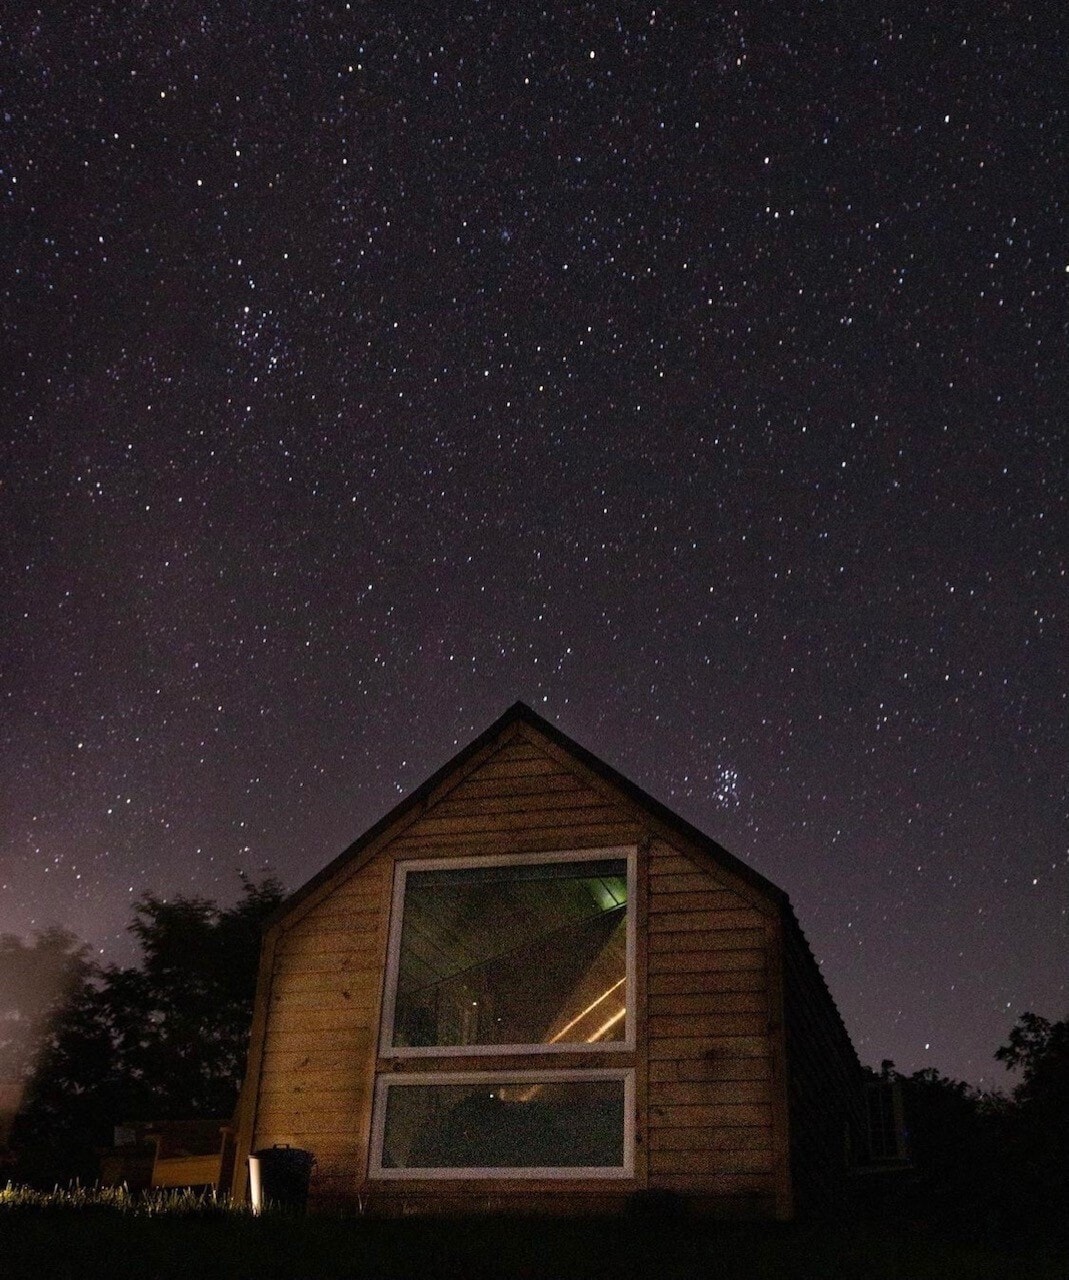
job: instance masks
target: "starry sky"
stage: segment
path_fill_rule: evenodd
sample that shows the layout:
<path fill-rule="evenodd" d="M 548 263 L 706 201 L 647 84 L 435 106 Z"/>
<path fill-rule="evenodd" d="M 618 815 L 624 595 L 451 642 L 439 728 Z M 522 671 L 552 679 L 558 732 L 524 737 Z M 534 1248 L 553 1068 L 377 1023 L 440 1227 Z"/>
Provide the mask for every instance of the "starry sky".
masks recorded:
<path fill-rule="evenodd" d="M 992 1055 L 1022 1011 L 1069 1013 L 1066 337 L 1069 41 L 1041 5 L 503 3 L 87 3 L 16 8 L 2 40 L 2 341 L 0 933 L 66 924 L 113 960 L 133 956 L 125 928 L 142 892 L 236 898 L 239 869 L 296 887 L 519 698 L 788 891 L 864 1062 L 933 1067 L 987 1086 L 1007 1081 Z"/>

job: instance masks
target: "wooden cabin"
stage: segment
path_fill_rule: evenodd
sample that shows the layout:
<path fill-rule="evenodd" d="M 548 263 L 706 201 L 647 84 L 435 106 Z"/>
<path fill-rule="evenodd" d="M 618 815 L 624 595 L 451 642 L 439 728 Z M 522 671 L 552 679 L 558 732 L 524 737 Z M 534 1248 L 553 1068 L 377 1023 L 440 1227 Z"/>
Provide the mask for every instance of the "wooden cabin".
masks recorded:
<path fill-rule="evenodd" d="M 314 1153 L 311 1205 L 394 1214 L 464 1212 L 609 1213 L 651 1198 L 679 1197 L 695 1210 L 730 1217 L 782 1218 L 839 1193 L 862 1115 L 860 1067 L 846 1031 L 784 893 L 522 704 L 517 704 L 287 901 L 265 934 L 247 1074 L 242 1096 L 233 1194 L 245 1197 L 249 1153 L 285 1143 Z"/>

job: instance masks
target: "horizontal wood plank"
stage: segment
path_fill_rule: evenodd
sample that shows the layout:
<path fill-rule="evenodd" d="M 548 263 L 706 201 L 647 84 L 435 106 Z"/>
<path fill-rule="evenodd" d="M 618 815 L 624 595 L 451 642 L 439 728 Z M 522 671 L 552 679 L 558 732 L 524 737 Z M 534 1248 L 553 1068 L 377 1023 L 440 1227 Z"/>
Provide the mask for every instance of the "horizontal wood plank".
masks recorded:
<path fill-rule="evenodd" d="M 361 1188 L 373 1213 L 435 1216 L 505 1213 L 509 1214 L 534 1212 L 572 1216 L 600 1213 L 618 1213 L 625 1208 L 628 1195 L 634 1184 L 628 1180 L 584 1179 L 570 1177 L 566 1179 L 474 1179 L 461 1181 L 408 1179 L 398 1182 L 370 1178 Z"/>
<path fill-rule="evenodd" d="M 477 855 L 483 853 L 531 853 L 620 846 L 634 844 L 641 837 L 641 828 L 635 823 L 612 822 L 598 823 L 577 822 L 572 825 L 519 828 L 513 831 L 477 832 L 464 836 L 457 834 L 451 837 L 424 833 L 418 823 L 391 843 L 390 850 L 397 857 L 441 857 L 446 858 Z"/>
<path fill-rule="evenodd" d="M 357 993 L 377 993 L 382 987 L 382 972 L 375 968 L 352 969 L 341 965 L 332 965 L 331 967 L 315 968 L 292 967 L 276 973 L 271 984 L 272 999 L 278 996 L 295 997 L 305 993 L 349 992 L 354 999 Z"/>
<path fill-rule="evenodd" d="M 306 1038 L 303 1048 L 286 1049 L 269 1047 L 263 1058 L 262 1080 L 282 1080 L 318 1074 L 331 1075 L 336 1074 L 370 1079 L 374 1058 L 370 1052 L 371 1044 L 366 1042 L 362 1050 L 341 1046 L 309 1044 Z"/>
<path fill-rule="evenodd" d="M 674 849 L 659 842 L 654 842 L 649 855 L 648 864 L 651 877 L 670 875 L 701 875 L 707 886 L 712 875 L 693 860 Z"/>
<path fill-rule="evenodd" d="M 379 894 L 365 899 L 353 893 L 342 897 L 333 895 L 326 898 L 303 916 L 293 932 L 315 932 L 320 929 L 339 930 L 344 928 L 363 933 L 375 933 L 388 908 L 388 900 L 383 901 Z"/>
<path fill-rule="evenodd" d="M 667 1017 L 719 1013 L 749 1013 L 767 1016 L 767 996 L 763 990 L 742 992 L 706 991 L 682 994 L 662 995 L 650 997 L 647 1002 L 649 1015 Z"/>
<path fill-rule="evenodd" d="M 448 819 L 489 814 L 537 813 L 552 812 L 564 814 L 573 810 L 594 809 L 611 809 L 597 794 L 581 788 L 563 790 L 514 792 L 502 795 L 473 797 L 452 795 L 428 811 L 428 817 Z"/>
<path fill-rule="evenodd" d="M 352 1128 L 359 1106 L 366 1100 L 363 1093 L 339 1093 L 327 1095 L 325 1099 L 312 1101 L 305 1095 L 289 1095 L 274 1093 L 262 1097 L 257 1116 L 258 1125 L 265 1128 L 286 1127 L 306 1132 L 343 1133 Z"/>
<path fill-rule="evenodd" d="M 666 897 L 678 894 L 692 894 L 713 892 L 719 894 L 730 894 L 736 905 L 746 905 L 744 899 L 732 890 L 724 886 L 710 873 L 698 871 L 690 864 L 690 871 L 655 871 L 652 865 L 649 884 L 651 896 Z"/>
<path fill-rule="evenodd" d="M 294 930 L 282 936 L 276 947 L 276 971 L 289 965 L 291 960 L 299 963 L 301 959 L 328 955 L 350 957 L 364 956 L 378 958 L 381 948 L 379 931 L 332 926 L 328 928 Z"/>
<path fill-rule="evenodd" d="M 384 963 L 379 954 L 362 949 L 354 951 L 318 952 L 310 950 L 295 952 L 279 960 L 275 967 L 274 981 L 304 978 L 314 982 L 316 976 L 345 978 L 358 983 L 381 982 Z"/>
<path fill-rule="evenodd" d="M 771 1076 L 771 1062 L 769 1057 L 698 1057 L 652 1060 L 648 1065 L 648 1078 L 651 1089 L 657 1081 L 714 1081 L 718 1082 L 768 1080 Z"/>
<path fill-rule="evenodd" d="M 747 1125 L 770 1127 L 772 1121 L 771 1108 L 768 1104 L 719 1104 L 706 1106 L 696 1105 L 650 1106 L 648 1120 L 649 1128 L 682 1128 L 705 1129 L 742 1127 Z"/>
<path fill-rule="evenodd" d="M 658 1039 L 682 1035 L 693 1036 L 758 1036 L 767 1033 L 768 1021 L 766 1015 L 750 1013 L 713 1013 L 675 1016 L 650 1016 L 647 1020 L 647 1034 L 651 1043 Z"/>
<path fill-rule="evenodd" d="M 705 1151 L 711 1148 L 722 1151 L 771 1151 L 773 1138 L 771 1126 L 748 1125 L 737 1127 L 717 1127 L 713 1130 L 688 1128 L 654 1128 L 648 1134 L 648 1148 L 652 1151 Z"/>
<path fill-rule="evenodd" d="M 718 944 L 715 948 L 687 951 L 669 948 L 666 943 L 663 950 L 649 950 L 648 969 L 650 974 L 694 972 L 713 972 L 737 969 L 762 969 L 764 965 L 764 953 L 759 949 L 764 936 L 754 930 L 726 932 L 715 936 Z"/>
<path fill-rule="evenodd" d="M 649 1106 L 734 1104 L 757 1103 L 768 1104 L 771 1100 L 771 1089 L 770 1082 L 767 1078 L 763 1080 L 715 1082 L 710 1081 L 686 1082 L 651 1081 L 648 1088 Z"/>
<path fill-rule="evenodd" d="M 726 928 L 720 931 L 681 931 L 675 932 L 651 931 L 646 939 L 650 954 L 661 952 L 696 952 L 706 950 L 727 950 L 738 949 L 741 940 L 736 935 L 743 934 L 741 945 L 753 946 L 763 941 L 762 930 Z"/>
<path fill-rule="evenodd" d="M 252 1150 L 275 1145 L 288 1145 L 313 1151 L 318 1162 L 360 1159 L 364 1153 L 350 1130 L 328 1131 L 317 1129 L 303 1129 L 275 1122 L 269 1124 L 256 1124 Z"/>
<path fill-rule="evenodd" d="M 723 1059 L 742 1058 L 769 1058 L 771 1051 L 771 1042 L 768 1036 L 730 1036 L 718 1037 L 696 1036 L 690 1037 L 659 1038 L 649 1041 L 648 1052 L 650 1059 L 689 1058 L 716 1056 Z"/>
<path fill-rule="evenodd" d="M 713 910 L 709 911 L 687 910 L 665 913 L 655 910 L 651 903 L 649 926 L 651 934 L 662 933 L 715 933 L 727 930 L 744 930 L 763 929 L 763 919 L 759 913 L 750 908 L 739 910 Z"/>
<path fill-rule="evenodd" d="M 437 809 L 417 822 L 407 837 L 452 837 L 543 828 L 566 829 L 574 822 L 577 826 L 596 825 L 618 821 L 618 813 L 611 806 L 596 803 L 569 810 L 555 808 L 513 812 L 475 812 L 439 817 Z"/>
<path fill-rule="evenodd" d="M 362 1027 L 332 1028 L 312 1038 L 307 1031 L 271 1025 L 275 1020 L 269 1017 L 265 1042 L 266 1054 L 303 1053 L 327 1053 L 336 1051 L 356 1054 L 369 1052 L 377 1039 L 378 1028 Z"/>
<path fill-rule="evenodd" d="M 660 1189 L 673 1190 L 697 1195 L 702 1194 L 718 1197 L 751 1195 L 771 1198 L 774 1194 L 774 1181 L 772 1173 L 726 1174 L 676 1174 L 663 1173 L 650 1176 L 650 1185 Z"/>
<path fill-rule="evenodd" d="M 342 899 L 350 897 L 369 899 L 377 894 L 388 899 L 391 885 L 389 863 L 380 857 L 376 857 L 353 872 L 334 886 L 328 896 L 332 898 Z"/>
<path fill-rule="evenodd" d="M 760 915 L 751 908 L 736 894 L 729 890 L 706 887 L 703 891 L 662 893 L 657 891 L 657 881 L 651 884 L 649 907 L 651 915 L 674 917 L 684 913 L 703 912 L 727 912 L 743 910 L 750 911 L 757 920 L 761 919 Z"/>
<path fill-rule="evenodd" d="M 533 776 L 510 777 L 475 775 L 447 793 L 440 803 L 449 802 L 477 803 L 484 798 L 510 797 L 528 794 L 564 794 L 575 793 L 592 794 L 575 777 L 564 773 L 550 774 L 541 773 Z"/>
<path fill-rule="evenodd" d="M 530 738 L 521 730 L 502 743 L 497 750 L 487 755 L 485 763 L 497 762 L 516 759 L 539 758 L 550 758 L 541 741 Z M 472 772 L 476 772 L 485 765 L 481 764 Z"/>
<path fill-rule="evenodd" d="M 708 1149 L 702 1150 L 653 1150 L 649 1156 L 649 1169 L 651 1174 L 714 1174 L 724 1176 L 770 1173 L 774 1164 L 771 1151 L 758 1149 L 752 1150 L 738 1150 Z"/>
<path fill-rule="evenodd" d="M 721 967 L 715 971 L 695 972 L 691 971 L 651 973 L 647 979 L 647 992 L 651 1006 L 659 998 L 678 994 L 748 992 L 764 992 L 767 985 L 763 953 L 753 951 L 749 967 Z M 747 953 L 729 953 L 735 957 L 745 957 Z"/>
<path fill-rule="evenodd" d="M 573 777 L 555 761 L 540 753 L 516 753 L 508 757 L 497 756 L 480 766 L 470 777 L 470 781 L 497 778 L 530 777 L 541 775 L 553 775 L 567 777 Z"/>
<path fill-rule="evenodd" d="M 350 1025 L 355 1018 L 369 1023 L 377 1008 L 377 990 L 373 989 L 351 991 L 347 988 L 322 991 L 272 991 L 271 1007 L 279 1012 L 280 1017 L 288 1018 L 291 1014 L 308 1012 L 336 1014 L 337 1025 Z M 313 1028 L 326 1024 L 313 1019 L 306 1024 Z"/>
<path fill-rule="evenodd" d="M 326 1033 L 332 1036 L 345 1035 L 362 1028 L 372 1029 L 372 1006 L 345 1000 L 318 1007 L 309 1007 L 290 1001 L 272 1002 L 269 1013 L 269 1031 L 277 1037 L 296 1033 Z"/>
<path fill-rule="evenodd" d="M 306 1067 L 298 1069 L 294 1066 L 280 1069 L 278 1063 L 269 1065 L 262 1075 L 261 1095 L 265 1098 L 275 1094 L 291 1097 L 321 1097 L 337 1094 L 358 1096 L 366 1094 L 370 1088 L 370 1076 L 364 1064 L 354 1059 L 347 1066 L 334 1069 Z"/>

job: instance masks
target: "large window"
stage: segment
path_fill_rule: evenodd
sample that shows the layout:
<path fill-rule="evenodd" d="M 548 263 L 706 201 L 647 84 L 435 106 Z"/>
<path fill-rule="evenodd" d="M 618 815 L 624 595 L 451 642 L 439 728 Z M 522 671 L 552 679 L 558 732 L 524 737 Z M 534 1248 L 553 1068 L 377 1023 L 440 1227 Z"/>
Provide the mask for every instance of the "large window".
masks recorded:
<path fill-rule="evenodd" d="M 377 1087 L 372 1175 L 378 1177 L 627 1177 L 633 1174 L 633 1071 L 594 1070 L 588 1071 L 469 1073 L 382 1076 Z"/>
<path fill-rule="evenodd" d="M 635 849 L 616 848 L 599 851 L 406 862 L 396 866 L 380 1048 L 381 1057 L 409 1060 L 409 1070 L 382 1072 L 376 1084 L 370 1170 L 374 1177 L 630 1177 L 633 1172 L 634 1072 L 627 1058 L 612 1067 L 603 1055 L 634 1050 L 635 880 Z M 452 1070 L 450 1058 L 486 1058 L 486 1070 Z M 597 1052 L 604 1066 L 577 1065 L 575 1052 Z M 554 1066 L 546 1055 L 574 1055 Z M 527 1069 L 518 1056 L 541 1055 Z"/>
<path fill-rule="evenodd" d="M 383 1028 L 382 1055 L 405 1057 L 563 1051 L 582 1046 L 597 1049 L 634 1047 L 633 1018 L 628 1016 L 628 991 L 633 987 L 634 921 L 627 904 L 634 873 L 634 855 L 626 850 L 606 850 L 593 855 L 570 853 L 521 858 L 399 863 L 396 874 Z"/>

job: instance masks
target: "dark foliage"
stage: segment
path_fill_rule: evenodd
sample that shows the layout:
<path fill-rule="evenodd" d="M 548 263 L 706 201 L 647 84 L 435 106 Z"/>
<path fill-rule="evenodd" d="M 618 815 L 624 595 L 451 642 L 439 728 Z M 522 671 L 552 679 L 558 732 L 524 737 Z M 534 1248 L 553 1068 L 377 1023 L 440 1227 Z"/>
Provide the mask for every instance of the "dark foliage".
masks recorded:
<path fill-rule="evenodd" d="M 131 927 L 144 953 L 140 967 L 87 966 L 54 1019 L 27 1087 L 10 1139 L 19 1156 L 18 1175 L 30 1183 L 96 1178 L 99 1148 L 110 1144 L 115 1125 L 126 1122 L 197 1118 L 229 1118 L 234 1108 L 244 1066 L 263 922 L 282 900 L 281 885 L 271 877 L 260 883 L 244 882 L 240 901 L 225 910 L 209 899 L 180 897 L 169 902 L 150 895 L 138 902 Z"/>
<path fill-rule="evenodd" d="M 1069 1230 L 1065 1207 L 1069 1184 L 1069 1020 L 1054 1023 L 1028 1012 L 1019 1019 L 995 1057 L 1022 1075 L 1011 1097 L 987 1093 L 928 1069 L 904 1077 L 889 1061 L 883 1064 L 880 1078 L 901 1088 L 912 1171 L 890 1184 L 890 1195 L 878 1206 L 959 1234 L 1006 1239 L 1063 1235 Z"/>
<path fill-rule="evenodd" d="M 976 1160 L 989 1146 L 1005 1104 L 999 1095 L 986 1094 L 961 1081 L 944 1076 L 935 1069 L 926 1068 L 901 1079 L 907 1123 L 907 1141 L 913 1162 L 931 1179 L 942 1179 L 956 1174 Z"/>
<path fill-rule="evenodd" d="M 1010 1033 L 1009 1042 L 996 1051 L 995 1058 L 1006 1063 L 1008 1069 L 1021 1069 L 1022 1079 L 1014 1094 L 1016 1100 L 1024 1107 L 1047 1110 L 1058 1109 L 1063 1113 L 1069 1109 L 1069 1018 L 1053 1024 L 1046 1019 L 1029 1012 L 1023 1015 Z"/>
<path fill-rule="evenodd" d="M 1011 1069 L 1020 1069 L 1022 1079 L 1014 1091 L 1014 1106 L 1008 1111 L 1005 1138 L 1015 1197 L 1030 1208 L 1034 1217 L 1069 1233 L 1069 1039 L 1069 1018 L 1053 1023 L 1032 1013 L 1025 1013 L 1011 1031 L 1009 1041 L 995 1055 Z"/>

